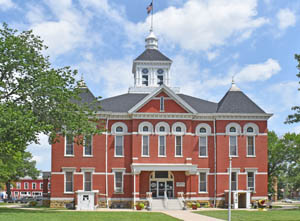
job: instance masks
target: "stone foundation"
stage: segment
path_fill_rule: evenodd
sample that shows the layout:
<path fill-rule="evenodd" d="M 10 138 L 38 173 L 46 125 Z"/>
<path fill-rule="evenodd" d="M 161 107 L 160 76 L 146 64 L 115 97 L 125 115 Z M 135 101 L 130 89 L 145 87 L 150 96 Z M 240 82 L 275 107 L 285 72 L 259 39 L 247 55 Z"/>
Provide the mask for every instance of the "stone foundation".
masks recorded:
<path fill-rule="evenodd" d="M 66 204 L 72 204 L 75 202 L 72 200 L 50 200 L 50 208 L 66 208 Z"/>

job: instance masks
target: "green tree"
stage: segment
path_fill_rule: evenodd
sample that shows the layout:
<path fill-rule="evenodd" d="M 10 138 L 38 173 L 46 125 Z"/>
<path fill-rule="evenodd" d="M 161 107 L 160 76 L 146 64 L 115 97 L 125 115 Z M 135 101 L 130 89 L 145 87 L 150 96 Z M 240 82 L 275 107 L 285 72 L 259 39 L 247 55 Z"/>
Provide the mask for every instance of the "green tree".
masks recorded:
<path fill-rule="evenodd" d="M 34 163 L 31 164 L 31 157 L 26 151 L 26 147 L 33 142 L 38 143 L 37 134 L 43 133 L 49 136 L 49 142 L 53 143 L 58 141 L 58 135 L 64 135 L 68 133 L 78 137 L 78 142 L 82 142 L 81 135 L 102 133 L 96 114 L 99 107 L 97 98 L 94 102 L 88 103 L 83 103 L 80 99 L 80 93 L 82 89 L 78 86 L 81 84 L 74 79 L 78 72 L 69 67 L 55 68 L 51 67 L 48 56 L 43 55 L 47 48 L 39 37 L 32 34 L 32 31 L 26 31 L 20 32 L 10 28 L 4 23 L 0 30 L 0 136 L 0 181 L 5 183 L 10 182 L 22 176 L 35 174 L 34 167 Z M 27 168 L 24 172 L 21 168 Z M 19 170 L 23 171 L 18 174 Z"/>
<path fill-rule="evenodd" d="M 296 112 L 294 114 L 288 115 L 288 116 L 285 122 L 286 123 L 290 124 L 300 122 L 300 106 L 295 106 L 291 108 L 293 109 L 292 110 Z M 298 62 L 297 69 L 298 67 L 299 73 L 297 75 L 298 78 L 300 78 L 300 54 L 295 54 L 295 58 Z M 300 89 L 300 88 L 298 89 L 299 91 Z M 299 82 L 300 84 L 300 81 Z"/>

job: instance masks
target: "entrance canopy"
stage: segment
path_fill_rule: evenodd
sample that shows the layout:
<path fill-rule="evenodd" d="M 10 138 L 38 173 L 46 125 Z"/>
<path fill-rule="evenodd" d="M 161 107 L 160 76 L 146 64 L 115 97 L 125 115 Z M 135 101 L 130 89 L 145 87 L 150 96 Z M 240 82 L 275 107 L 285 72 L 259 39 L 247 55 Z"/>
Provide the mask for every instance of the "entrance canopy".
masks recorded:
<path fill-rule="evenodd" d="M 137 174 L 138 174 L 142 171 L 185 171 L 189 173 L 190 174 L 196 174 L 197 170 L 197 165 L 189 164 L 155 164 L 151 163 L 147 164 L 137 163 L 132 163 L 131 166 L 132 173 Z"/>

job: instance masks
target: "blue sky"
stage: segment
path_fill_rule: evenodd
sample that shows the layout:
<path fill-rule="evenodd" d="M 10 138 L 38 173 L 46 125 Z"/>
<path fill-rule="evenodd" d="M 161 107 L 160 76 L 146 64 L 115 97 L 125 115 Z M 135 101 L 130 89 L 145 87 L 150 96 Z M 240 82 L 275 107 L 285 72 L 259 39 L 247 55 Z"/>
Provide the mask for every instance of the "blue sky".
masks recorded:
<path fill-rule="evenodd" d="M 229 88 L 232 76 L 234 76 L 237 86 L 267 112 L 275 114 L 269 121 L 269 129 L 274 131 L 281 135 L 287 132 L 300 132 L 300 124 L 287 125 L 283 123 L 288 114 L 292 113 L 290 108 L 295 105 L 300 105 L 300 96 L 296 65 L 294 54 L 300 52 L 300 26 L 299 21 L 300 1 L 288 0 L 180 0 L 155 0 L 154 5 L 154 31 L 159 39 L 159 50 L 173 60 L 171 71 L 172 86 L 180 87 L 182 93 L 217 102 L 221 99 Z M 151 0 L 41 0 L 0 0 L 0 21 L 8 23 L 11 27 L 21 30 L 33 29 L 34 33 L 41 36 L 49 47 L 45 54 L 50 55 L 50 59 L 54 67 L 70 66 L 82 73 L 89 88 L 97 96 L 107 97 L 127 92 L 129 87 L 133 85 L 133 76 L 131 72 L 132 60 L 144 51 L 144 39 L 148 35 L 150 26 L 150 18 L 145 11 Z M 47 136 L 40 135 L 40 145 L 30 145 L 28 149 L 32 152 L 37 163 L 37 167 L 42 170 L 50 170 L 50 147 L 47 142 Z"/>

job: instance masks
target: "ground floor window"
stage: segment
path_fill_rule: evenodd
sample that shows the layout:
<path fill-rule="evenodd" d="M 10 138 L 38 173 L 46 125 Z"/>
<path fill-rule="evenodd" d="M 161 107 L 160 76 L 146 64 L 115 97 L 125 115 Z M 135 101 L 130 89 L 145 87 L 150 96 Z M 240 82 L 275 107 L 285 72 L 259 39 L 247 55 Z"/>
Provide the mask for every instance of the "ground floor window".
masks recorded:
<path fill-rule="evenodd" d="M 65 172 L 65 192 L 73 192 L 73 172 Z"/>
<path fill-rule="evenodd" d="M 92 189 L 92 173 L 90 172 L 85 172 L 84 175 L 84 191 L 91 191 Z"/>
<path fill-rule="evenodd" d="M 255 189 L 255 176 L 254 172 L 247 172 L 247 184 L 248 190 L 250 190 L 254 191 Z"/>
<path fill-rule="evenodd" d="M 237 172 L 232 172 L 231 175 L 231 190 L 237 190 L 237 181 L 238 183 L 237 176 Z"/>
<path fill-rule="evenodd" d="M 121 171 L 115 171 L 114 178 L 114 191 L 117 193 L 123 193 L 123 172 Z"/>
<path fill-rule="evenodd" d="M 199 175 L 199 192 L 207 192 L 207 174 L 204 172 L 200 172 Z"/>

